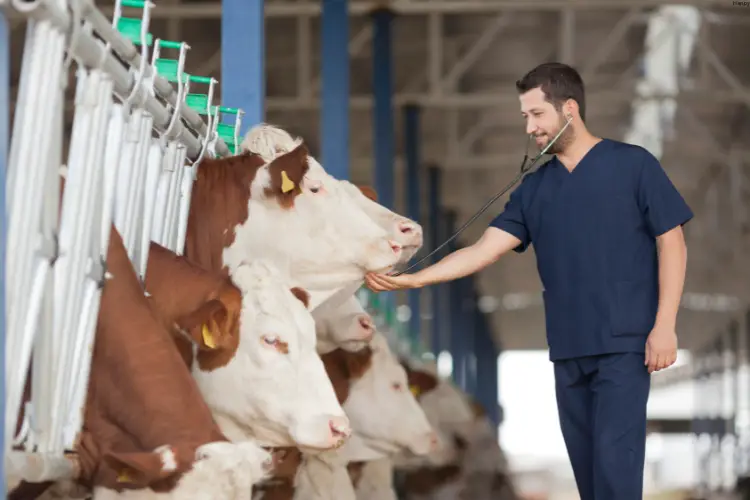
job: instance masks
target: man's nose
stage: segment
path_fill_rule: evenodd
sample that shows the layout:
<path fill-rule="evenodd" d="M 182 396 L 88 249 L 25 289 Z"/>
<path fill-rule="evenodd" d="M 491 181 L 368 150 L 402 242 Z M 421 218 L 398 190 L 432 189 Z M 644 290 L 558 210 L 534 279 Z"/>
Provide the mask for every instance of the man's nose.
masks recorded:
<path fill-rule="evenodd" d="M 526 134 L 529 135 L 535 135 L 535 133 L 537 129 L 537 127 L 533 122 L 529 121 L 526 126 Z"/>

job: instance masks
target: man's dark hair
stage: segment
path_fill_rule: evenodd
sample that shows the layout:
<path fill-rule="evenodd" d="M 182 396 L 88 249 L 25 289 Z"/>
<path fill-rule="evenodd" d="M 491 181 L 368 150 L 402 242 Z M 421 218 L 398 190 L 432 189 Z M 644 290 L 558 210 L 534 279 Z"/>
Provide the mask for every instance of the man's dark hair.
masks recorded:
<path fill-rule="evenodd" d="M 585 98 L 584 85 L 580 74 L 573 68 L 565 64 L 552 62 L 539 65 L 530 71 L 515 83 L 518 93 L 522 94 L 539 87 L 544 94 L 546 101 L 550 103 L 559 111 L 566 100 L 571 99 L 575 100 L 579 107 L 581 119 L 585 121 Z"/>

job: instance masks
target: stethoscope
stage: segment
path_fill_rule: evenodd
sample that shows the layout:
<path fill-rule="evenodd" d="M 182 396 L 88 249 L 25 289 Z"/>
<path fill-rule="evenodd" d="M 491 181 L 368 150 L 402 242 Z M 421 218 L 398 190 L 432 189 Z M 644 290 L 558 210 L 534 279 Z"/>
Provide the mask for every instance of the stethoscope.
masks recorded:
<path fill-rule="evenodd" d="M 526 145 L 525 154 L 518 174 L 507 186 L 495 195 L 452 235 L 443 243 L 431 252 L 420 259 L 402 271 L 392 274 L 392 276 L 398 276 L 409 271 L 436 253 L 456 238 L 497 200 L 520 181 L 525 175 L 532 170 L 537 163 L 556 142 L 570 124 L 572 120 L 572 116 L 568 114 L 566 117 L 566 123 L 547 146 L 527 165 L 529 149 L 532 135 L 528 135 Z"/>

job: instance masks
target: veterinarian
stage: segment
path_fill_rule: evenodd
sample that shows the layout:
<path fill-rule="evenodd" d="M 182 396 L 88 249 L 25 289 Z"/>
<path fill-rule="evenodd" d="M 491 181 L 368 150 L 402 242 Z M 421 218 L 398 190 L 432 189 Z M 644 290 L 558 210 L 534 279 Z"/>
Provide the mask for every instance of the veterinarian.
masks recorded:
<path fill-rule="evenodd" d="M 541 150 L 562 130 L 548 151 L 555 156 L 525 178 L 511 194 L 503 210 L 475 244 L 452 253 L 434 265 L 415 273 L 392 276 L 371 273 L 366 276 L 367 286 L 375 292 L 427 286 L 467 276 L 489 266 L 510 250 L 523 252 L 533 243 L 543 286 L 547 339 L 554 368 L 559 419 L 581 500 L 642 500 L 646 432 L 646 412 L 651 373 L 672 366 L 677 356 L 676 318 L 684 284 L 687 255 L 682 226 L 692 218 L 692 212 L 655 157 L 642 147 L 591 135 L 585 124 L 585 100 L 583 80 L 575 69 L 557 62 L 537 66 L 516 83 L 526 129 Z"/>

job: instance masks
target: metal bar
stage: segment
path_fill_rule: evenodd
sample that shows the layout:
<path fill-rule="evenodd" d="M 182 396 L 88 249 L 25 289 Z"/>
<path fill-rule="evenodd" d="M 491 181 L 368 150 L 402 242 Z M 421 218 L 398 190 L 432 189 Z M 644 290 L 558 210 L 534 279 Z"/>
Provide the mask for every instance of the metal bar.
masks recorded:
<path fill-rule="evenodd" d="M 406 205 L 408 217 L 418 223 L 422 221 L 421 213 L 420 186 L 420 109 L 415 106 L 407 106 L 404 110 L 404 145 L 406 160 L 405 178 L 406 190 Z M 421 321 L 420 292 L 418 288 L 407 291 L 408 302 L 411 312 L 409 323 L 409 330 L 413 343 L 421 338 Z"/>
<path fill-rule="evenodd" d="M 221 31 L 222 55 L 221 99 L 223 105 L 241 108 L 245 113 L 239 135 L 243 136 L 249 128 L 264 121 L 265 83 L 265 66 L 264 0 L 223 0 L 222 27 Z"/>
<path fill-rule="evenodd" d="M 505 13 L 499 15 L 482 33 L 467 51 L 455 63 L 451 68 L 441 85 L 443 90 L 455 90 L 459 80 L 478 60 L 485 52 L 495 40 L 510 23 L 513 15 Z"/>
<path fill-rule="evenodd" d="M 562 11 L 561 16 L 559 41 L 560 61 L 571 66 L 575 64 L 575 20 L 576 12 L 571 9 L 567 8 Z"/>
<path fill-rule="evenodd" d="M 323 77 L 321 100 L 323 105 L 320 112 L 322 161 L 327 167 L 329 174 L 336 178 L 346 180 L 350 179 L 349 156 L 349 146 L 350 140 L 348 99 L 350 86 L 349 79 L 349 54 L 348 50 L 349 30 L 349 19 L 346 0 L 323 0 L 323 14 L 321 24 L 321 73 Z"/>
<path fill-rule="evenodd" d="M 625 15 L 620 18 L 604 40 L 590 57 L 586 58 L 586 63 L 581 73 L 584 82 L 590 79 L 602 63 L 606 61 L 612 53 L 622 42 L 624 37 L 632 26 L 643 16 L 640 8 L 631 8 Z"/>
<path fill-rule="evenodd" d="M 366 25 L 352 38 L 351 42 L 348 42 L 348 49 L 347 53 L 349 58 L 354 58 L 360 55 L 369 42 L 372 40 L 373 32 L 371 25 Z M 321 75 L 319 74 L 312 80 L 311 87 L 312 95 L 319 90 L 321 83 Z M 347 31 L 347 41 L 348 39 L 348 29 Z"/>
<path fill-rule="evenodd" d="M 483 109 L 495 107 L 518 107 L 518 98 L 514 93 L 506 92 L 498 93 L 460 93 L 438 96 L 415 93 L 400 93 L 393 96 L 393 106 L 403 106 L 410 103 L 425 108 L 438 108 L 447 109 L 464 108 Z M 659 100 L 679 98 L 683 102 L 694 102 L 701 103 L 712 102 L 717 104 L 738 103 L 743 99 L 741 93 L 729 90 L 695 89 L 672 93 L 656 92 L 640 96 L 633 90 L 608 90 L 591 93 L 587 98 L 587 107 L 610 106 L 615 103 L 628 103 L 637 97 L 642 100 Z M 320 106 L 319 100 L 281 97 L 267 97 L 266 103 L 268 111 L 286 111 L 317 110 Z M 371 95 L 350 96 L 349 105 L 351 110 L 372 110 L 374 99 Z"/>
<path fill-rule="evenodd" d="M 114 92 L 121 97 L 126 97 L 134 86 L 134 78 L 122 64 L 111 54 L 103 58 L 103 45 L 91 36 L 81 32 L 75 47 L 75 54 L 85 66 L 100 67 L 113 78 Z M 140 56 L 130 41 L 125 39 L 109 25 L 107 20 L 86 0 L 82 0 L 82 14 L 90 20 L 99 34 L 112 45 L 112 49 L 138 68 L 140 61 Z M 21 7 L 21 14 L 40 20 L 47 18 L 59 29 L 69 33 L 71 21 L 66 12 L 61 11 L 50 0 L 41 0 L 33 2 L 19 2 L 16 8 Z M 147 95 L 143 106 L 153 117 L 154 126 L 163 130 L 168 126 L 172 114 L 153 96 Z M 201 149 L 201 143 L 197 137 L 179 123 L 174 129 L 175 136 L 188 148 L 188 153 L 191 158 L 197 157 Z M 206 134 L 206 127 L 199 115 L 185 106 L 181 106 L 181 115 L 198 134 Z M 164 97 L 171 103 L 175 103 L 177 95 L 170 83 L 158 76 L 154 80 L 154 86 L 158 93 Z M 220 153 L 227 152 L 225 144 L 220 140 L 217 149 Z"/>
<path fill-rule="evenodd" d="M 8 156 L 9 122 L 10 54 L 10 27 L 3 10 L 0 8 L 0 401 L 0 413 L 2 420 L 2 429 L 5 429 L 6 415 L 6 369 L 5 365 L 6 351 L 6 316 L 5 305 L 6 301 L 5 274 L 7 226 L 6 213 L 6 175 Z M 6 491 L 6 484 L 5 459 L 0 464 L 0 491 Z M 7 443 L 4 442 L 5 431 L 0 434 L 0 449 L 5 457 Z"/>
<path fill-rule="evenodd" d="M 373 142 L 375 162 L 374 181 L 380 203 L 390 209 L 394 209 L 394 150 L 393 109 L 392 103 L 393 93 L 393 64 L 391 40 L 391 33 L 393 14 L 389 9 L 379 9 L 373 13 L 374 34 L 373 39 L 373 74 L 374 111 L 373 116 Z"/>
<path fill-rule="evenodd" d="M 564 9 L 583 10 L 620 10 L 634 7 L 643 8 L 655 8 L 666 5 L 688 5 L 702 8 L 723 7 L 727 5 L 725 0 L 545 0 L 536 0 L 532 2 L 524 0 L 432 0 L 428 2 L 408 0 L 395 0 L 387 3 L 388 8 L 398 15 L 424 15 L 432 13 L 453 14 L 486 14 L 510 11 L 559 11 Z M 221 16 L 221 4 L 210 2 L 185 3 L 178 6 L 160 6 L 153 11 L 152 19 L 164 18 L 201 19 L 217 18 Z M 282 17 L 293 18 L 301 16 L 321 16 L 321 7 L 317 2 L 301 3 L 292 3 L 272 2 L 267 5 L 265 11 L 266 17 Z M 383 1 L 360 1 L 351 3 L 348 10 L 350 16 L 366 16 L 383 5 Z M 112 14 L 112 6 L 102 11 Z"/>

